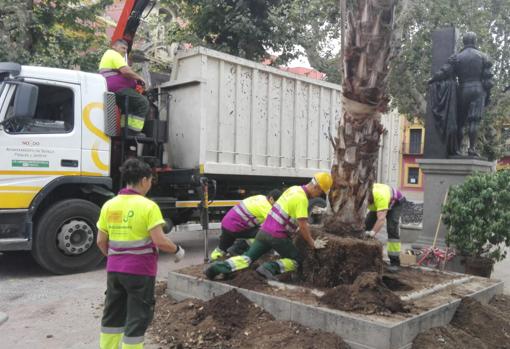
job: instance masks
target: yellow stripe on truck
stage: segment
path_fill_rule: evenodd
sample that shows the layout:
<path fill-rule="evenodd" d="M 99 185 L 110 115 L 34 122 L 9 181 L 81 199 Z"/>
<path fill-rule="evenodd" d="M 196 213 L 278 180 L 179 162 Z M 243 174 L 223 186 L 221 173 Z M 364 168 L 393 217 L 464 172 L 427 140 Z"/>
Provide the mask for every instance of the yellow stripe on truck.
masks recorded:
<path fill-rule="evenodd" d="M 95 164 L 98 169 L 105 171 L 109 171 L 109 165 L 102 162 L 100 158 L 99 159 L 99 154 L 98 147 L 99 149 L 98 142 L 96 141 L 93 146 L 92 152 L 91 154 L 93 163 Z"/>
<path fill-rule="evenodd" d="M 34 191 L 38 192 L 40 189 L 41 191 L 41 187 L 35 186 L 0 186 L 0 192 L 5 191 Z"/>
<path fill-rule="evenodd" d="M 41 187 L 29 186 L 0 186 L 0 209 L 11 209 L 28 208 L 33 199 L 41 189 Z"/>
<path fill-rule="evenodd" d="M 0 175 L 31 175 L 64 176 L 103 176 L 103 173 L 88 172 L 82 171 L 83 172 L 71 171 L 37 171 L 15 170 L 8 170 L 6 171 L 0 171 Z"/>
<path fill-rule="evenodd" d="M 104 106 L 103 103 L 95 102 L 86 105 L 83 110 L 83 121 L 85 125 L 91 132 L 104 141 L 109 144 L 110 140 L 108 136 L 101 130 L 94 125 L 91 120 L 90 116 L 93 109 L 98 109 L 103 110 Z"/>
<path fill-rule="evenodd" d="M 93 109 L 98 109 L 103 110 L 104 106 L 103 103 L 97 102 L 93 102 L 88 104 L 84 107 L 82 115 L 84 124 L 89 131 L 95 135 L 100 139 L 110 145 L 110 140 L 108 136 L 100 129 L 94 125 L 91 119 L 91 113 Z M 91 155 L 91 159 L 95 166 L 100 170 L 105 171 L 109 171 L 109 165 L 102 162 L 99 156 L 99 142 L 95 141 L 93 145 Z"/>

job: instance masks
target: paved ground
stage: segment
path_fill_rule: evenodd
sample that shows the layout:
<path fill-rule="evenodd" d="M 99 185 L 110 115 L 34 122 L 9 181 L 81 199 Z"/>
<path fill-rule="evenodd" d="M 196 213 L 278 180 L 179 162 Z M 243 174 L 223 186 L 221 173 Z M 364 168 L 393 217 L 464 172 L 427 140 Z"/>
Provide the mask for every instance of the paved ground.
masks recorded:
<path fill-rule="evenodd" d="M 76 349 L 97 348 L 99 325 L 105 288 L 106 276 L 103 265 L 96 270 L 83 274 L 60 276 L 51 275 L 40 268 L 27 253 L 0 254 L 0 312 L 8 313 L 9 319 L 0 328 L 1 347 L 13 349 L 35 348 L 40 349 L 53 349 L 57 348 Z M 173 240 L 183 245 L 187 253 L 185 260 L 176 265 L 170 255 L 162 255 L 159 262 L 158 279 L 165 279 L 168 271 L 203 262 L 203 242 L 201 232 L 184 232 L 172 235 Z M 504 292 L 509 293 L 510 283 L 510 258 L 495 266 L 494 278 L 502 279 L 508 285 Z M 209 241 L 212 246 L 217 245 L 217 233 L 213 233 Z M 384 241 L 384 234 L 380 237 Z M 151 349 L 155 346 L 146 346 Z"/>
<path fill-rule="evenodd" d="M 29 253 L 6 253 L 0 256 L 0 312 L 8 313 L 9 319 L 0 328 L 1 348 L 18 349 L 34 348 L 41 349 L 86 349 L 98 347 L 98 336 L 106 283 L 104 264 L 93 271 L 75 275 L 55 276 L 45 271 L 34 262 Z M 186 257 L 181 263 L 175 264 L 171 255 L 161 255 L 159 261 L 158 279 L 165 280 L 168 271 L 203 262 L 203 245 L 202 232 L 183 232 L 170 235 L 172 239 L 183 246 L 186 251 Z M 213 232 L 208 242 L 215 247 L 217 243 L 217 232 Z"/>

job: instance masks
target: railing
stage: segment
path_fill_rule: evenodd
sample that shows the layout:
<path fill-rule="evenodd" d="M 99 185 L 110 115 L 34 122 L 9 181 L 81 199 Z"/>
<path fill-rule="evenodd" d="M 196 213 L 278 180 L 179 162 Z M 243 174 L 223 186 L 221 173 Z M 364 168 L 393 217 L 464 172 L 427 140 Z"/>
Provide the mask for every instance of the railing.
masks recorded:
<path fill-rule="evenodd" d="M 407 142 L 403 142 L 402 145 L 402 153 L 406 155 L 422 155 L 424 150 L 424 148 L 423 143 L 417 144 L 412 144 Z"/>

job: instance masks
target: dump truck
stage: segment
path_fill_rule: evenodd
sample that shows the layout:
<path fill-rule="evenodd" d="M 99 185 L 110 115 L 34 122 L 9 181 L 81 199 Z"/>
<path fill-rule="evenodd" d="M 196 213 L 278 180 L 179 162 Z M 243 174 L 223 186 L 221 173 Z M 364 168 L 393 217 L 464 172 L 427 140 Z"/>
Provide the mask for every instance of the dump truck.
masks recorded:
<path fill-rule="evenodd" d="M 158 203 L 169 226 L 182 227 L 197 221 L 207 228 L 209 220 L 218 221 L 227 210 L 247 196 L 306 182 L 316 171 L 329 171 L 331 167 L 332 149 L 329 135 L 334 133 L 340 114 L 340 86 L 286 72 L 261 64 L 204 48 L 199 47 L 177 53 L 169 80 L 148 91 L 152 111 L 141 135 L 130 135 L 122 125 L 114 95 L 107 91 L 106 81 L 101 75 L 72 70 L 20 65 L 15 63 L 0 63 L 0 251 L 30 250 L 35 260 L 45 269 L 58 274 L 80 272 L 95 267 L 103 258 L 95 243 L 97 231 L 96 223 L 102 204 L 114 195 L 124 184 L 118 166 L 129 156 L 138 155 L 151 164 L 154 170 L 154 185 L 148 196 Z M 326 205 L 324 200 L 312 204 Z"/>

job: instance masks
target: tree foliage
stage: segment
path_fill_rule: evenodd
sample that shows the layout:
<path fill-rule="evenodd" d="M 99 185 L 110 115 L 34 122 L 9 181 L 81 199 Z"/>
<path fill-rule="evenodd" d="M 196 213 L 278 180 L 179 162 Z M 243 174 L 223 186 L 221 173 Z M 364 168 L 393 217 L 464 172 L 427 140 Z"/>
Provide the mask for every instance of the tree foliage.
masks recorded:
<path fill-rule="evenodd" d="M 179 0 L 178 4 L 179 12 L 182 22 L 175 22 L 171 29 L 173 40 L 209 47 L 241 57 L 253 60 L 259 60 L 268 56 L 268 51 L 279 52 L 281 61 L 285 61 L 295 56 L 294 44 L 296 35 L 290 30 L 288 21 L 290 4 L 288 1 L 278 0 Z"/>
<path fill-rule="evenodd" d="M 443 208 L 443 221 L 450 228 L 447 237 L 447 242 L 453 244 L 462 254 L 474 257 L 488 257 L 495 261 L 499 261 L 506 257 L 506 247 L 510 246 L 510 231 L 507 226 L 510 219 L 510 189 L 508 185 L 510 181 L 510 171 L 501 171 L 493 173 L 476 174 L 467 178 L 463 184 L 450 188 L 447 201 Z"/>
<path fill-rule="evenodd" d="M 403 0 L 397 22 L 396 44 L 400 51 L 392 63 L 392 72 L 390 78 L 390 92 L 394 100 L 394 104 L 400 112 L 412 116 L 424 117 L 426 105 L 426 82 L 431 76 L 431 35 L 434 30 L 447 26 L 453 26 L 457 28 L 460 34 L 469 31 L 477 32 L 479 48 L 490 56 L 494 62 L 495 91 L 501 90 L 510 79 L 510 0 L 450 0 L 446 1 L 426 0 Z M 461 34 L 457 45 L 461 48 Z"/>
<path fill-rule="evenodd" d="M 307 58 L 311 66 L 315 69 L 326 74 L 327 81 L 340 84 L 342 75 L 342 69 L 340 59 L 340 48 L 341 28 L 339 0 L 294 0 L 292 3 L 290 20 L 298 28 L 296 44 L 302 47 Z"/>
<path fill-rule="evenodd" d="M 107 43 L 105 29 L 97 19 L 97 16 L 103 14 L 107 5 L 111 4 L 113 0 L 101 0 L 90 2 L 78 0 L 0 0 L 0 61 L 14 61 L 19 63 L 64 68 L 73 68 L 78 67 L 86 71 L 96 71 L 99 57 Z"/>
<path fill-rule="evenodd" d="M 175 22 L 170 29 L 172 41 L 204 46 L 248 59 L 257 61 L 270 56 L 270 52 L 278 54 L 277 64 L 284 64 L 302 54 L 306 54 L 312 66 L 316 69 L 327 74 L 329 81 L 340 83 L 340 67 L 338 54 L 339 48 L 335 43 L 340 39 L 338 0 L 293 0 L 289 1 L 277 0 L 195 0 L 189 1 L 179 0 L 178 5 L 180 21 Z M 164 0 L 162 5 L 172 3 L 176 1 Z"/>

